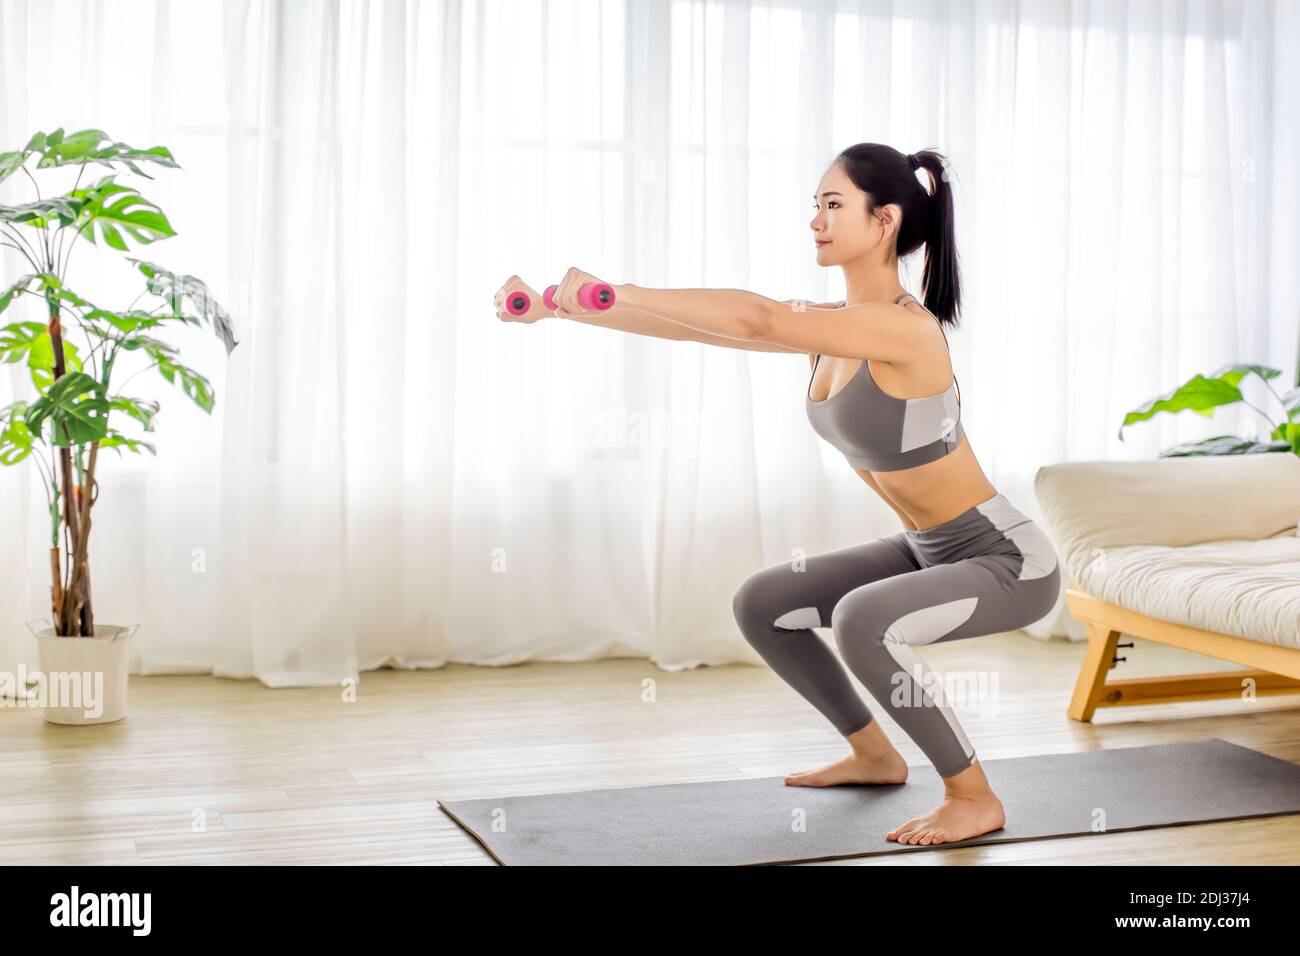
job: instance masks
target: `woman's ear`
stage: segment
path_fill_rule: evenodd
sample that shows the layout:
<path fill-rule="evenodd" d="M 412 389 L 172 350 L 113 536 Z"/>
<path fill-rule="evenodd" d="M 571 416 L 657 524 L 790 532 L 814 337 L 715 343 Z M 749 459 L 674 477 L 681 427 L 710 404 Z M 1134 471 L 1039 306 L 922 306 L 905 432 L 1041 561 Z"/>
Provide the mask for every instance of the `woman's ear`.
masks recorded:
<path fill-rule="evenodd" d="M 887 230 L 891 231 L 896 239 L 901 227 L 902 209 L 900 205 L 895 203 L 891 203 L 881 207 L 879 211 L 883 222 Z"/>

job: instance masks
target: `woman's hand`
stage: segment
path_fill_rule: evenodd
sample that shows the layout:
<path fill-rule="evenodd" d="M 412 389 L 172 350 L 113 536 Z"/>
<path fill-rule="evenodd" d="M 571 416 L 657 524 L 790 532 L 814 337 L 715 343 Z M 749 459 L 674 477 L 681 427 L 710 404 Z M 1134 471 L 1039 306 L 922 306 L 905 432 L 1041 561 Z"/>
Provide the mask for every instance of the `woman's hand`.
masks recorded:
<path fill-rule="evenodd" d="M 578 302 L 578 293 L 582 286 L 591 283 L 602 283 L 600 279 L 575 267 L 571 267 L 559 284 L 553 298 L 556 304 L 555 315 L 565 317 L 575 314 L 583 314 L 589 311 Z"/>
<path fill-rule="evenodd" d="M 515 274 L 507 280 L 494 296 L 494 304 L 498 319 L 505 322 L 533 323 L 540 319 L 554 314 L 544 303 L 541 294 L 530 287 Z M 521 292 L 528 296 L 529 308 L 521 314 L 513 314 L 506 310 L 507 297 Z"/>

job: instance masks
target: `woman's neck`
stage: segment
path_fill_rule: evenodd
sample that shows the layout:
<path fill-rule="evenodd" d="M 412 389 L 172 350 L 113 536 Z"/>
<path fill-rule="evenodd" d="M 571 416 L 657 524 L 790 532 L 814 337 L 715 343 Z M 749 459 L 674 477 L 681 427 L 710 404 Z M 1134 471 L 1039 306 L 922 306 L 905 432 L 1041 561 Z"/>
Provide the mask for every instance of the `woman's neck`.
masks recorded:
<path fill-rule="evenodd" d="M 846 296 L 845 300 L 848 305 L 871 303 L 890 302 L 905 290 L 895 272 L 877 272 L 869 275 L 846 275 Z"/>

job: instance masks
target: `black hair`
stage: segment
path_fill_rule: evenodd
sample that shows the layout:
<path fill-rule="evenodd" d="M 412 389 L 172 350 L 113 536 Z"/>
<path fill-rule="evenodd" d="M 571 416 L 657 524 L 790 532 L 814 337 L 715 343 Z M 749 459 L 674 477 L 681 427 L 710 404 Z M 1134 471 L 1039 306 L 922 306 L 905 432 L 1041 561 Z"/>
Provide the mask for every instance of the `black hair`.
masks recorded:
<path fill-rule="evenodd" d="M 940 322 L 955 327 L 960 309 L 960 277 L 954 232 L 952 192 L 945 157 L 932 149 L 921 150 L 909 156 L 887 145 L 874 143 L 859 143 L 842 151 L 836 158 L 851 181 L 867 195 L 867 213 L 892 202 L 902 208 L 902 220 L 896 243 L 896 254 L 900 259 L 925 244 L 925 261 L 922 282 L 924 304 Z M 929 193 L 914 173 L 918 167 L 929 171 L 932 189 Z"/>

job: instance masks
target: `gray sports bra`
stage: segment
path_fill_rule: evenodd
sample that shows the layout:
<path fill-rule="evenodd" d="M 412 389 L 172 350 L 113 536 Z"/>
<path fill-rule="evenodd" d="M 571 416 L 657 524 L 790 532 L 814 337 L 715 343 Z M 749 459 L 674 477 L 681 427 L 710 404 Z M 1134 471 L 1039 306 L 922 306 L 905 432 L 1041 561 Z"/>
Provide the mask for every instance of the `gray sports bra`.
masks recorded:
<path fill-rule="evenodd" d="M 817 433 L 844 454 L 853 468 L 874 471 L 893 471 L 917 466 L 940 458 L 957 450 L 964 434 L 960 419 L 960 397 L 955 375 L 952 384 L 943 392 L 929 396 L 903 399 L 885 393 L 875 382 L 865 358 L 849 383 L 824 401 L 816 402 L 808 395 L 820 358 L 818 354 L 813 368 L 806 397 L 806 415 Z M 910 293 L 902 293 L 892 301 L 896 304 Z"/>

